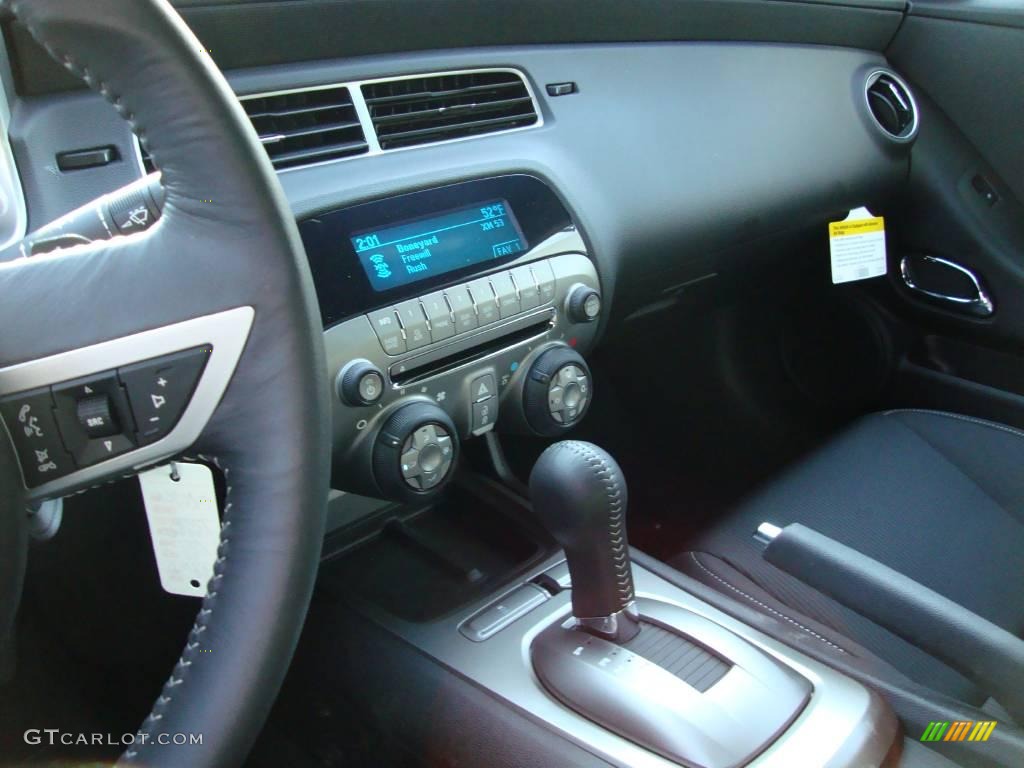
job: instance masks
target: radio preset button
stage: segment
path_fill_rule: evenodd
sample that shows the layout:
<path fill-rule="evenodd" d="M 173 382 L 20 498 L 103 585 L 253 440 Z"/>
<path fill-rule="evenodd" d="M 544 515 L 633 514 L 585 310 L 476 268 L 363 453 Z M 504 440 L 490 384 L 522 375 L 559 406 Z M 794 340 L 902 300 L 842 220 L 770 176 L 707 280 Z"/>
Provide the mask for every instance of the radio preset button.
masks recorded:
<path fill-rule="evenodd" d="M 521 311 L 525 311 L 534 308 L 540 305 L 540 298 L 539 289 L 534 274 L 529 266 L 521 266 L 510 271 L 519 293 Z"/>
<path fill-rule="evenodd" d="M 496 296 L 489 279 L 483 277 L 468 284 L 469 289 L 476 307 L 479 325 L 483 326 L 496 322 L 500 319 L 499 309 Z"/>
<path fill-rule="evenodd" d="M 414 299 L 398 304 L 395 309 L 400 319 L 405 335 L 406 351 L 412 351 L 427 345 L 431 342 L 430 333 L 423 307 L 418 299 Z"/>
<path fill-rule="evenodd" d="M 555 277 L 551 266 L 548 261 L 539 261 L 531 264 L 531 268 L 535 277 L 539 292 L 541 304 L 545 304 L 554 300 L 556 290 Z"/>
<path fill-rule="evenodd" d="M 367 317 L 377 336 L 384 351 L 390 355 L 397 355 L 406 351 L 406 343 L 394 308 L 386 308 L 369 313 Z"/>
<path fill-rule="evenodd" d="M 454 316 L 456 334 L 460 334 L 475 329 L 477 325 L 477 316 L 473 301 L 467 286 L 463 285 L 446 289 L 445 293 Z"/>
<path fill-rule="evenodd" d="M 516 286 L 508 272 L 501 272 L 491 276 L 490 281 L 498 301 L 500 318 L 505 319 L 521 312 L 520 300 Z"/>
<path fill-rule="evenodd" d="M 432 342 L 440 341 L 454 336 L 456 332 L 451 310 L 443 292 L 439 291 L 420 298 L 430 324 Z"/>

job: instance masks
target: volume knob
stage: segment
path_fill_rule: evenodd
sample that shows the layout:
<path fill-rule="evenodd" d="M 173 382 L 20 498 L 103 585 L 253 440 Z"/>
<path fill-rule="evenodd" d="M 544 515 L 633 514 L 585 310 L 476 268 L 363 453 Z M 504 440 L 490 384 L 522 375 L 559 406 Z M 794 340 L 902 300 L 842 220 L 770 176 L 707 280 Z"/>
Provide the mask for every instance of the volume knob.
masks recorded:
<path fill-rule="evenodd" d="M 372 405 L 379 401 L 384 391 L 384 375 L 379 369 L 367 360 L 363 359 L 358 359 L 352 361 L 345 366 L 339 375 L 337 382 L 338 393 L 343 402 L 351 406 L 365 406 Z"/>

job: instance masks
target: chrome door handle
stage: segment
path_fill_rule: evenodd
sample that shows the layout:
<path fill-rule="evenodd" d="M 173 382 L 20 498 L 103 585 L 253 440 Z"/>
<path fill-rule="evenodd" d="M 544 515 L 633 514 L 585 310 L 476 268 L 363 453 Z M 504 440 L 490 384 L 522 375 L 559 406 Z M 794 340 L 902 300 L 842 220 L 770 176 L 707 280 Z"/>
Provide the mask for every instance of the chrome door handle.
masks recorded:
<path fill-rule="evenodd" d="M 904 256 L 900 262 L 900 271 L 904 284 L 911 290 L 939 303 L 947 303 L 953 305 L 957 310 L 979 317 L 990 317 L 994 312 L 994 303 L 984 288 L 979 278 L 968 268 L 947 259 L 926 255 Z M 926 289 L 916 283 L 913 275 L 911 263 L 913 257 L 928 263 L 951 269 L 967 277 L 973 285 L 975 295 L 970 297 L 954 296 Z"/>

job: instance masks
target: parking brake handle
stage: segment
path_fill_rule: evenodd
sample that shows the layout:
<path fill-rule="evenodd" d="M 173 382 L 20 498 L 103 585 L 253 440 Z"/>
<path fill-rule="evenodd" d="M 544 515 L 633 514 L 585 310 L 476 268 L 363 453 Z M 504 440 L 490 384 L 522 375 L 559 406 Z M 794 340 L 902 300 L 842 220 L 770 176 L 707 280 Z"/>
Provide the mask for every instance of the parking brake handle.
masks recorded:
<path fill-rule="evenodd" d="M 768 544 L 763 554 L 765 560 L 873 622 L 885 628 L 966 676 L 995 698 L 1016 717 L 1024 715 L 1024 641 L 1007 631 L 914 580 L 855 550 L 800 524 L 791 524 L 780 530 L 775 526 L 764 524 L 758 529 Z"/>

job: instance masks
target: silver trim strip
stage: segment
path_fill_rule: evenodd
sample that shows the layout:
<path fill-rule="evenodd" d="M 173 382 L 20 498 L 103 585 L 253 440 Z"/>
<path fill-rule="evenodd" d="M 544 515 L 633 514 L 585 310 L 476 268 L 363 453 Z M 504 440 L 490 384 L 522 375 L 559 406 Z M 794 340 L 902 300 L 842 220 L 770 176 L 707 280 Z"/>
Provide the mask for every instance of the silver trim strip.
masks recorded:
<path fill-rule="evenodd" d="M 7 200 L 0 199 L 0 215 L 6 215 L 8 209 L 13 209 L 13 219 L 12 226 L 6 238 L 0 241 L 0 251 L 25 237 L 27 226 L 27 210 L 21 182 L 10 143 L 8 129 L 11 117 L 7 94 L 4 88 L 0 86 L 0 189 Z"/>
<path fill-rule="evenodd" d="M 990 317 L 994 312 L 994 303 L 983 287 L 979 278 L 969 269 L 952 261 L 943 258 L 927 255 L 923 255 L 919 257 L 925 261 L 943 266 L 954 270 L 964 275 L 971 281 L 976 292 L 975 297 L 956 297 L 924 289 L 915 283 L 910 266 L 910 256 L 904 256 L 900 262 L 900 273 L 904 283 L 911 290 L 932 299 L 953 304 L 957 309 L 974 315 L 978 317 Z"/>
<path fill-rule="evenodd" d="M 194 443 L 214 412 L 234 372 L 248 338 L 255 314 L 252 307 L 244 306 L 77 349 L 0 369 L 0 396 L 47 386 L 205 344 L 213 346 L 210 358 L 190 401 L 174 429 L 159 441 L 61 477 L 29 491 L 32 500 L 63 495 L 119 473 L 127 473 L 179 453 Z"/>

